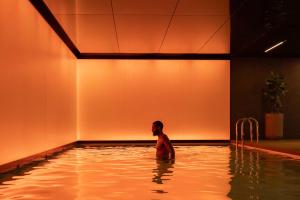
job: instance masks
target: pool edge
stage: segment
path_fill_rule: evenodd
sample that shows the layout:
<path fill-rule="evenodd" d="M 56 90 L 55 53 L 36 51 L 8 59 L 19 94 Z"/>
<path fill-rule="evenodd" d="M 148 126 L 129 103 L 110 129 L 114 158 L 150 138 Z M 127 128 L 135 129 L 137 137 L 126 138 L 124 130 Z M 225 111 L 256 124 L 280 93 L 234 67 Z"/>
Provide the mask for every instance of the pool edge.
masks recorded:
<path fill-rule="evenodd" d="M 57 147 L 38 153 L 6 163 L 0 165 L 0 174 L 8 172 L 19 168 L 40 159 L 45 159 L 51 156 L 56 153 L 64 151 L 70 149 L 74 147 L 87 146 L 97 146 L 102 145 L 106 146 L 113 145 L 120 145 L 125 146 L 123 145 L 146 146 L 155 146 L 156 140 L 79 140 Z M 177 146 L 192 146 L 201 145 L 222 146 L 226 146 L 230 144 L 230 140 L 171 140 L 172 143 Z"/>
<path fill-rule="evenodd" d="M 145 145 L 147 146 L 151 145 L 155 145 L 157 140 L 79 140 L 78 142 L 77 140 L 77 145 L 103 145 L 128 145 L 141 146 Z M 172 144 L 176 145 L 177 146 L 199 145 L 228 145 L 230 144 L 230 140 L 170 140 Z"/>
<path fill-rule="evenodd" d="M 245 144 L 244 145 L 245 148 L 258 150 L 270 153 L 285 156 L 290 157 L 296 159 L 300 159 L 300 153 L 296 151 L 288 150 L 277 148 L 271 147 L 267 147 L 260 144 L 252 143 L 254 144 L 247 144 L 249 143 Z M 234 146 L 236 146 L 236 142 L 233 140 L 231 140 L 230 144 Z M 239 147 L 243 147 L 242 146 L 239 142 L 238 145 Z"/>
<path fill-rule="evenodd" d="M 33 162 L 33 161 L 44 158 L 45 159 L 56 153 L 61 152 L 74 147 L 78 143 L 75 141 L 64 145 L 53 148 L 45 151 L 21 158 L 17 160 L 12 161 L 4 164 L 0 165 L 0 174 L 3 173 L 17 169 L 23 166 Z"/>

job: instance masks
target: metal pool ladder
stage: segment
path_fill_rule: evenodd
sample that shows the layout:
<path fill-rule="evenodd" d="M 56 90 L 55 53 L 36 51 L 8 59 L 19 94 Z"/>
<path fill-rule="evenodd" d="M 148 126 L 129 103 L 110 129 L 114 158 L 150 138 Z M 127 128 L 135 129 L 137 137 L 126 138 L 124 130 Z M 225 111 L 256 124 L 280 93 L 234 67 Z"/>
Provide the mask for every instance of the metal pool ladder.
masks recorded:
<path fill-rule="evenodd" d="M 250 139 L 252 144 L 253 142 L 253 125 L 252 123 L 254 122 L 256 126 L 256 143 L 260 142 L 259 141 L 259 124 L 257 120 L 254 118 L 251 117 L 247 118 L 241 118 L 237 120 L 236 125 L 236 146 L 238 146 L 238 134 L 239 134 L 238 130 L 238 126 L 241 121 L 241 142 L 243 147 L 244 145 L 244 134 L 245 136 L 244 129 L 244 122 L 247 121 L 249 123 L 250 127 Z"/>

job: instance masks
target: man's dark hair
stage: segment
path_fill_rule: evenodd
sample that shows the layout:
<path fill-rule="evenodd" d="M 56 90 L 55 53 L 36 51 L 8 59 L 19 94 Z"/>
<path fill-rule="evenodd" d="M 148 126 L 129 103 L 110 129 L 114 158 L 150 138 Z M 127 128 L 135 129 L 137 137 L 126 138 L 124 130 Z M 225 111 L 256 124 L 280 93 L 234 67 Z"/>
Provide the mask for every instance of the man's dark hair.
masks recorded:
<path fill-rule="evenodd" d="M 156 121 L 152 123 L 157 127 L 161 127 L 159 128 L 163 129 L 163 123 L 160 121 Z"/>

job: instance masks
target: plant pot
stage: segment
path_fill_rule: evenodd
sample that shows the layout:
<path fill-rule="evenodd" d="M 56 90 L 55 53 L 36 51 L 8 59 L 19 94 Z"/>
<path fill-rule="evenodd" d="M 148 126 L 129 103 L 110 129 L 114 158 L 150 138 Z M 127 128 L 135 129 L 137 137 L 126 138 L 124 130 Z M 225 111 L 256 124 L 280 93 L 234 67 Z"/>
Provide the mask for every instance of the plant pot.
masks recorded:
<path fill-rule="evenodd" d="M 266 113 L 265 116 L 265 135 L 266 139 L 279 139 L 283 137 L 283 117 L 284 119 L 283 113 Z"/>

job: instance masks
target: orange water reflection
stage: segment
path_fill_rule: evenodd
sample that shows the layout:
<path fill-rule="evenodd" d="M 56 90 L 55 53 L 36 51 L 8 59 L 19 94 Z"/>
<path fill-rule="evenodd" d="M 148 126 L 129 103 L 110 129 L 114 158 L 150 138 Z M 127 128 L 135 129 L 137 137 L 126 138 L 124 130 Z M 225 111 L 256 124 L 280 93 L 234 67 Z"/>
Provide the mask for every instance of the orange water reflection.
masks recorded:
<path fill-rule="evenodd" d="M 175 162 L 155 160 L 155 147 L 112 146 L 105 147 L 74 148 L 59 155 L 55 158 L 20 171 L 13 175 L 0 176 L 0 199 L 62 199 L 66 200 L 97 199 L 193 199 L 218 199 L 293 199 L 300 199 L 300 160 L 294 160 L 272 154 L 232 148 L 228 146 L 175 146 L 176 154 Z"/>
<path fill-rule="evenodd" d="M 14 176 L 11 180 L 4 181 L 0 188 L 0 199 L 9 199 L 13 198 L 26 199 L 125 199 L 228 199 L 227 194 L 230 190 L 228 169 L 229 147 L 204 146 L 182 147 L 176 147 L 176 162 L 158 161 L 155 160 L 155 148 L 151 147 L 96 147 L 83 149 L 83 148 L 72 149 L 47 162 L 33 167 L 32 170 L 18 176 Z"/>

